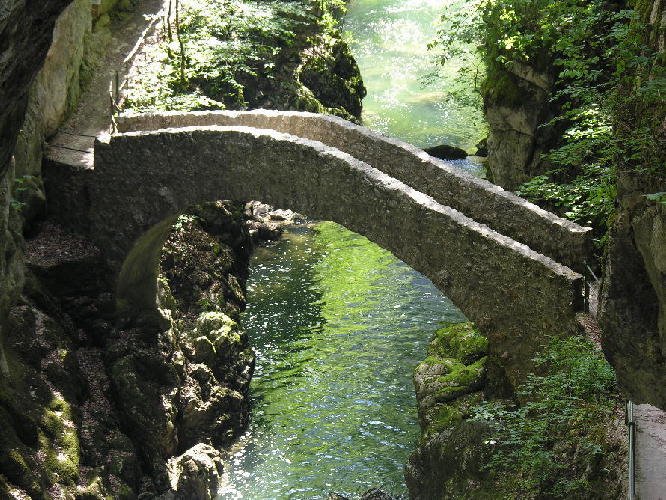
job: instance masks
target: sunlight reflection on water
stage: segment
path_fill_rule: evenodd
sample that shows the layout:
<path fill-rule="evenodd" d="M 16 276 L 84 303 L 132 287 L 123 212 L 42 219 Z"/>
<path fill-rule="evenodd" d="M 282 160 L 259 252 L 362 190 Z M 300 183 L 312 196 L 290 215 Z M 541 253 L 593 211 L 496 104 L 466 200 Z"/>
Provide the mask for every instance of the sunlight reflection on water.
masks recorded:
<path fill-rule="evenodd" d="M 327 492 L 358 493 L 379 485 L 394 493 L 405 494 L 403 466 L 419 435 L 411 375 L 416 364 L 425 356 L 425 345 L 440 321 L 462 321 L 462 314 L 422 276 L 368 240 L 331 222 L 317 224 L 314 230 L 298 226 L 272 248 L 260 251 L 254 256 L 244 323 L 257 353 L 257 368 L 253 385 L 253 422 L 226 473 L 227 485 L 220 498 L 268 499 L 273 498 L 325 498 Z"/>

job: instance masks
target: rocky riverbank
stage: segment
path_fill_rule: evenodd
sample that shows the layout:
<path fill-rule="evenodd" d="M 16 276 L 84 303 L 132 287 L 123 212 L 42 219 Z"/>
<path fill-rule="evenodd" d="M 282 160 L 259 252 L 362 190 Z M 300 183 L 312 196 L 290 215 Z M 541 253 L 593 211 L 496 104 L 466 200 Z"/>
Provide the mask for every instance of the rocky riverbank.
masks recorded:
<path fill-rule="evenodd" d="M 241 433 L 248 420 L 247 392 L 255 358 L 237 322 L 245 304 L 244 285 L 253 242 L 249 232 L 263 226 L 259 220 L 244 221 L 244 205 L 218 202 L 195 208 L 177 221 L 163 251 L 160 281 L 165 323 L 153 325 L 147 318 L 119 325 L 115 322 L 114 305 L 99 252 L 84 239 L 47 224 L 28 245 L 29 274 L 22 300 L 10 309 L 6 343 L 12 377 L 6 380 L 0 393 L 2 405 L 2 455 L 0 485 L 6 494 L 40 496 L 47 493 L 132 497 L 142 492 L 157 495 L 170 491 L 180 499 L 214 496 L 221 471 L 221 449 Z M 275 234 L 275 227 L 262 229 L 263 234 Z"/>
<path fill-rule="evenodd" d="M 512 396 L 497 397 L 485 368 L 488 341 L 469 322 L 445 327 L 437 332 L 428 349 L 428 356 L 417 368 L 414 376 L 422 435 L 420 444 L 410 458 L 405 471 L 411 498 L 425 500 L 455 498 L 619 498 L 626 490 L 626 439 L 621 419 L 622 403 L 612 370 L 598 347 L 588 340 L 576 337 L 554 340 L 534 358 L 535 370 Z"/>

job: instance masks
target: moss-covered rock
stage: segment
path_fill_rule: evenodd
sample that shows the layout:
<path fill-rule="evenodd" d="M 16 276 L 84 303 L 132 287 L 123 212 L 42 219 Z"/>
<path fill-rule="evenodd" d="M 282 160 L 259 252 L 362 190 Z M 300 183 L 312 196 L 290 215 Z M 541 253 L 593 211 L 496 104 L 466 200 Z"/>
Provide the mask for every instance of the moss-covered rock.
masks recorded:
<path fill-rule="evenodd" d="M 367 92 L 363 84 L 359 69 L 352 55 L 348 46 L 342 39 L 326 37 L 322 40 L 322 44 L 307 53 L 305 61 L 299 69 L 299 80 L 311 91 L 313 95 L 324 107 L 324 111 L 354 120 L 359 120 L 362 110 L 362 100 Z"/>
<path fill-rule="evenodd" d="M 483 389 L 486 373 L 485 369 L 487 346 L 487 339 L 479 333 L 471 323 L 451 324 L 438 330 L 428 348 L 428 357 L 415 368 L 414 381 L 421 424 L 425 434 L 431 433 L 429 427 L 436 419 L 440 422 L 449 415 L 455 420 L 454 416 L 460 414 L 456 407 L 456 400 L 460 397 Z"/>
<path fill-rule="evenodd" d="M 488 341 L 471 323 L 449 324 L 437 330 L 428 348 L 428 357 L 415 369 L 414 378 L 422 436 L 420 445 L 410 458 L 406 468 L 406 479 L 412 497 L 418 499 L 440 499 L 456 497 L 463 494 L 468 498 L 488 498 L 492 490 L 487 482 L 487 474 L 481 469 L 489 450 L 484 441 L 490 434 L 489 426 L 469 420 L 473 415 L 474 410 L 484 399 L 482 391 L 485 385 Z"/>
<path fill-rule="evenodd" d="M 169 460 L 169 471 L 172 489 L 175 499 L 210 499 L 216 497 L 223 470 L 223 465 L 219 452 L 210 446 L 203 444 L 198 444 L 180 456 Z"/>
<path fill-rule="evenodd" d="M 78 479 L 80 458 L 80 452 L 77 423 L 72 405 L 79 397 L 76 365 L 68 355 L 73 343 L 59 323 L 25 300 L 10 311 L 6 353 L 8 374 L 0 379 L 0 471 L 9 483 L 35 497 L 41 497 L 47 490 L 68 492 L 73 490 Z"/>
<path fill-rule="evenodd" d="M 486 355 L 488 348 L 488 339 L 484 336 L 474 327 L 473 323 L 463 322 L 464 323 L 453 324 L 436 331 L 434 339 L 430 343 L 428 350 L 429 355 L 435 356 L 441 358 L 451 358 L 459 360 L 461 363 L 466 365 L 478 361 Z"/>

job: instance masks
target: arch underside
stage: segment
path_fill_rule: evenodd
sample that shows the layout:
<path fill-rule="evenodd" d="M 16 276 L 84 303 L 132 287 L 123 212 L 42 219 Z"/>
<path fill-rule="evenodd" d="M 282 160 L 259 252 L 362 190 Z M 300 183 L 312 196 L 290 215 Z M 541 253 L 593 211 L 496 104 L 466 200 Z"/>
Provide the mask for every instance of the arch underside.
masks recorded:
<path fill-rule="evenodd" d="M 567 334 L 575 330 L 575 315 L 581 295 L 582 279 L 578 274 L 519 243 L 496 232 L 349 155 L 318 142 L 273 131 L 241 127 L 208 126 L 126 133 L 96 144 L 92 211 L 93 237 L 119 271 L 117 294 L 119 303 L 127 314 L 156 307 L 159 255 L 173 219 L 190 205 L 220 199 L 243 200 L 255 199 L 325 220 L 332 220 L 369 238 L 429 278 L 490 338 L 502 339 L 499 355 L 508 363 L 513 359 L 531 359 L 529 351 L 541 344 L 544 334 Z"/>

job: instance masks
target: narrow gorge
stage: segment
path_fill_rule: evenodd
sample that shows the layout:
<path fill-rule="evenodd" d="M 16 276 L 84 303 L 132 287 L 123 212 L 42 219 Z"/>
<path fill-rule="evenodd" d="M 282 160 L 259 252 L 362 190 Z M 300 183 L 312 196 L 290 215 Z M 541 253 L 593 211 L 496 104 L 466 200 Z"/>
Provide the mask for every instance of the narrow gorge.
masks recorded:
<path fill-rule="evenodd" d="M 620 498 L 638 487 L 638 499 L 657 499 L 666 484 L 664 437 L 664 282 L 666 274 L 664 47 L 666 16 L 663 0 L 608 5 L 601 2 L 502 0 L 486 3 L 427 0 L 45 0 L 41 3 L 0 0 L 0 443 L 0 498 L 92 498 L 269 499 Z M 638 470 L 630 460 L 623 408 L 626 400 L 636 403 Z"/>

